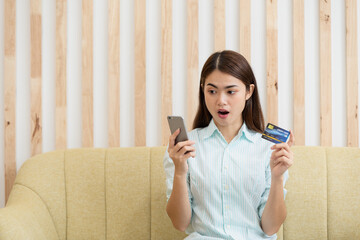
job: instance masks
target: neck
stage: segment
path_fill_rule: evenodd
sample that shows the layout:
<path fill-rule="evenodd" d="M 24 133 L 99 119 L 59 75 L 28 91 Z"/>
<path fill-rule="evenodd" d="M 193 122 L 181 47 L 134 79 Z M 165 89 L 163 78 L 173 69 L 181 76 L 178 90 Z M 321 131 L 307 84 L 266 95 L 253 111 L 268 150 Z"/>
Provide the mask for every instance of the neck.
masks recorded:
<path fill-rule="evenodd" d="M 222 126 L 219 124 L 215 122 L 216 125 L 219 130 L 227 142 L 230 143 L 232 140 L 238 133 L 243 124 L 243 120 L 239 125 L 232 125 Z"/>

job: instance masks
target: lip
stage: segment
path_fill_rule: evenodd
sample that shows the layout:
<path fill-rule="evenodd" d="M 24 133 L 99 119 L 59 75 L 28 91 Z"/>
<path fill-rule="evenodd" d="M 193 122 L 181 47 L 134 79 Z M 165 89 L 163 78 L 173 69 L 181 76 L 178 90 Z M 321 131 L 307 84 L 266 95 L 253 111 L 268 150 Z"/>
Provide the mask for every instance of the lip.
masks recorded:
<path fill-rule="evenodd" d="M 228 110 L 224 109 L 218 109 L 217 113 L 218 113 L 219 118 L 224 119 L 226 119 L 228 116 L 230 112 Z M 225 111 L 229 113 L 225 114 L 220 114 L 220 112 L 224 112 Z"/>

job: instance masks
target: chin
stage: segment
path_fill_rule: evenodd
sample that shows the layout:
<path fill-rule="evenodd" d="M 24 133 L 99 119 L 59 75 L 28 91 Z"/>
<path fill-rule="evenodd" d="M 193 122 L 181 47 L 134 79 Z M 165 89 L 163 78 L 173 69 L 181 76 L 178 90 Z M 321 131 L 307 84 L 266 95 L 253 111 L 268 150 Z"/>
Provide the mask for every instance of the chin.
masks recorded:
<path fill-rule="evenodd" d="M 230 125 L 229 124 L 229 119 L 227 118 L 228 119 L 224 119 L 217 117 L 213 119 L 217 122 L 215 123 L 217 123 L 222 126 Z"/>

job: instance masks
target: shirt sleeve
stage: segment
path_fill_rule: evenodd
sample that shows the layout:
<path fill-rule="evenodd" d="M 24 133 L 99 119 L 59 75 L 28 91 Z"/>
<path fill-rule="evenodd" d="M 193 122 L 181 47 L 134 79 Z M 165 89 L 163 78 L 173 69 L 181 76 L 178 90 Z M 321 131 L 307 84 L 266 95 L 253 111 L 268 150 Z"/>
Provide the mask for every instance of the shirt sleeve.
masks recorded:
<path fill-rule="evenodd" d="M 268 153 L 268 158 L 266 166 L 265 175 L 265 189 L 263 193 L 262 194 L 260 202 L 258 207 L 258 211 L 259 219 L 261 219 L 265 206 L 269 196 L 271 184 L 271 169 L 270 164 L 271 150 L 269 155 Z M 284 198 L 285 199 L 287 191 L 284 187 L 289 177 L 288 170 L 284 173 L 284 180 L 283 184 Z"/>
<path fill-rule="evenodd" d="M 163 163 L 165 172 L 166 180 L 166 191 L 167 201 L 169 200 L 173 187 L 173 183 L 175 167 L 173 162 L 168 153 L 168 146 L 165 152 Z M 192 203 L 192 195 L 190 189 L 190 180 L 189 171 L 187 174 L 187 182 L 188 194 L 190 203 Z"/>

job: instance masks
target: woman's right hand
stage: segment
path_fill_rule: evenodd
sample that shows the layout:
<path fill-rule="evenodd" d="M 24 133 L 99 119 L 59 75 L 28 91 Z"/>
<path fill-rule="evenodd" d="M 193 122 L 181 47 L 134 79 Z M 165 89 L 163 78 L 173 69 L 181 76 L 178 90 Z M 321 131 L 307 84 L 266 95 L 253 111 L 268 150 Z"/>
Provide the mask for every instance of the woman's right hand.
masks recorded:
<path fill-rule="evenodd" d="M 175 167 L 175 175 L 181 175 L 183 176 L 187 174 L 188 168 L 187 159 L 191 157 L 195 157 L 195 147 L 193 146 L 195 142 L 190 140 L 179 142 L 175 145 L 175 140 L 178 135 L 179 135 L 180 131 L 180 129 L 178 129 L 170 136 L 169 140 L 169 144 L 168 151 L 170 157 L 174 163 Z"/>

